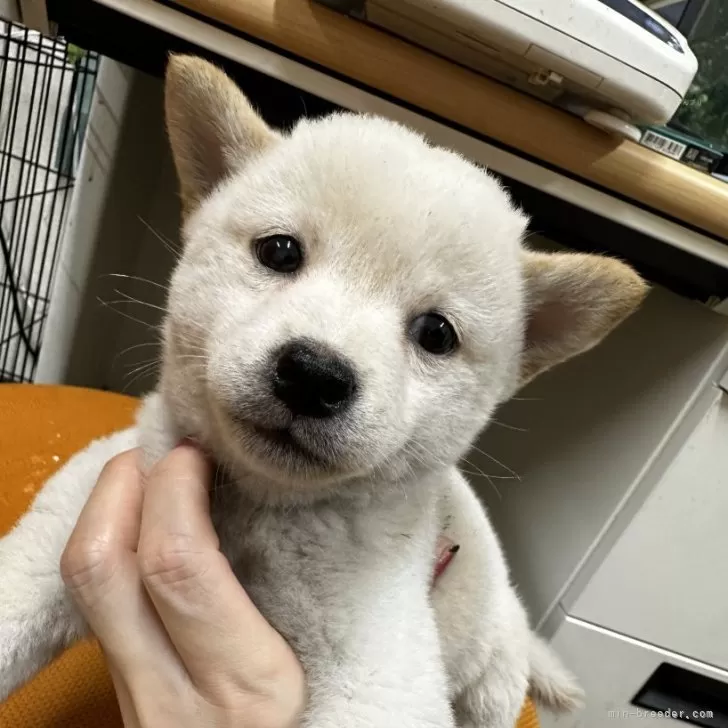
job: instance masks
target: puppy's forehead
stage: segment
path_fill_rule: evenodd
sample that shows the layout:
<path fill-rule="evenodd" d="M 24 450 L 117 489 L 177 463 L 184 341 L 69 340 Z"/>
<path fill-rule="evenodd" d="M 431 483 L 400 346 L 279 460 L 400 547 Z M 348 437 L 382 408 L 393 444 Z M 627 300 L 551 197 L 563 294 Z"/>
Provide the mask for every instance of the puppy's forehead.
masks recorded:
<path fill-rule="evenodd" d="M 526 221 L 497 182 L 483 171 L 454 153 L 429 145 L 420 135 L 384 119 L 343 114 L 316 121 L 304 121 L 245 171 L 242 192 L 248 203 L 234 208 L 243 224 L 300 235 L 315 254 L 317 246 L 326 248 L 344 266 L 358 266 L 370 272 L 380 271 L 389 281 L 405 278 L 410 288 L 461 287 L 474 292 L 472 277 L 504 273 L 515 261 Z"/>

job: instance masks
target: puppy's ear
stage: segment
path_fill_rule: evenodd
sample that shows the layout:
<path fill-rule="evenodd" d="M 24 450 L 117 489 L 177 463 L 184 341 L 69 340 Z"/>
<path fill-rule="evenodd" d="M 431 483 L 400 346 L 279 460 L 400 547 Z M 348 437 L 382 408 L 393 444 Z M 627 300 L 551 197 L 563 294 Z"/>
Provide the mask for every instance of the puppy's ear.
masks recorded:
<path fill-rule="evenodd" d="M 180 183 L 184 213 L 190 213 L 222 180 L 244 164 L 253 156 L 277 140 L 278 136 L 260 117 L 234 82 L 222 71 L 208 62 L 194 56 L 172 55 L 167 66 L 165 85 L 165 112 L 168 132 Z"/>
<path fill-rule="evenodd" d="M 541 372 L 595 346 L 614 328 L 637 308 L 647 292 L 647 285 L 629 266 L 610 258 L 595 255 L 524 252 L 524 272 L 527 314 L 526 338 L 521 371 L 521 384 L 525 384 Z"/>

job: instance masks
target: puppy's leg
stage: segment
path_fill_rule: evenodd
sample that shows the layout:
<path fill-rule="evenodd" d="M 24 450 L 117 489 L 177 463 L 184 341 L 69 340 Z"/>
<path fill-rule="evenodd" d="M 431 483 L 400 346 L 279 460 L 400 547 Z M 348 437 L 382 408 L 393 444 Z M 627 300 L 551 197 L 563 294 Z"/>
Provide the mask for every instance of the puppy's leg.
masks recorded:
<path fill-rule="evenodd" d="M 529 687 L 528 632 L 527 624 L 518 625 L 523 607 L 514 598 L 511 612 L 506 620 L 501 621 L 502 630 L 498 630 L 498 621 L 492 613 L 485 621 L 475 611 L 472 627 L 472 648 L 480 654 L 463 656 L 474 675 L 464 684 L 458 685 L 453 697 L 453 703 L 457 724 L 461 728 L 513 728 L 521 711 Z M 465 677 L 466 665 L 461 663 L 461 679 Z"/>
<path fill-rule="evenodd" d="M 433 599 L 458 725 L 464 728 L 513 728 L 528 690 L 552 709 L 570 709 L 576 705 L 580 691 L 547 646 L 535 637 L 529 627 L 526 613 L 510 582 L 506 563 L 496 536 L 478 499 L 462 476 L 453 470 L 449 492 L 442 504 L 442 515 L 450 538 L 461 545 L 460 551 L 434 589 Z"/>
<path fill-rule="evenodd" d="M 524 679 L 523 665 L 518 653 L 512 649 L 492 653 L 487 667 L 478 678 L 459 692 L 454 701 L 454 708 L 459 728 L 512 728 L 522 709 L 524 695 L 527 691 L 536 703 L 554 713 L 564 713 L 574 711 L 582 705 L 583 694 L 574 677 L 565 669 L 556 655 L 547 644 L 531 633 L 529 650 L 528 679 Z"/>
<path fill-rule="evenodd" d="M 491 654 L 490 667 L 471 683 L 459 692 L 454 701 L 454 710 L 458 728 L 513 728 L 521 711 L 528 684 L 521 661 L 510 652 L 500 653 Z"/>
<path fill-rule="evenodd" d="M 68 596 L 60 575 L 60 559 L 82 508 L 104 465 L 114 455 L 137 445 L 137 429 L 129 429 L 95 442 L 75 456 L 43 486 L 29 510 L 0 542 L 0 694 L 0 701 L 86 632 L 85 624 Z"/>

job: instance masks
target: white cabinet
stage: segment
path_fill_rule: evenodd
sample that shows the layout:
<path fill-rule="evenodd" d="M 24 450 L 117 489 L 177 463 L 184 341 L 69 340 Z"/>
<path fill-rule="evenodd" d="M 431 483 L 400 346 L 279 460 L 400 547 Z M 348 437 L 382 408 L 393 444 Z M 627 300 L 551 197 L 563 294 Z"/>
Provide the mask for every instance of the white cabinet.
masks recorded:
<path fill-rule="evenodd" d="M 728 320 L 705 307 L 656 286 L 640 310 L 595 349 L 543 375 L 495 415 L 498 422 L 489 428 L 468 458 L 473 472 L 479 469 L 491 476 L 500 498 L 485 478 L 470 478 L 487 505 L 495 527 L 502 540 L 516 582 L 536 624 L 549 622 L 548 635 L 558 623 L 558 607 L 571 614 L 574 601 L 663 475 L 709 408 L 717 392 L 715 382 L 728 366 Z M 680 532 L 660 529 L 674 540 L 675 549 L 683 538 Z M 717 435 L 712 449 L 727 450 Z M 517 473 L 521 480 L 508 479 L 511 474 L 501 463 Z M 652 572 L 642 574 L 649 581 Z"/>
<path fill-rule="evenodd" d="M 610 552 L 570 611 L 572 615 L 630 636 L 720 667 L 728 668 L 728 396 L 715 386 L 712 405 L 666 473 Z"/>
<path fill-rule="evenodd" d="M 659 728 L 686 726 L 685 722 L 663 717 L 652 718 L 645 714 L 646 709 L 630 704 L 633 698 L 661 663 L 667 663 L 728 684 L 728 672 L 716 668 L 637 640 L 567 617 L 551 642 L 567 664 L 578 676 L 587 695 L 586 707 L 577 714 L 558 718 L 542 714 L 543 728 L 614 728 L 617 724 Z M 713 719 L 719 715 L 716 706 L 700 705 L 699 711 L 713 711 Z M 692 714 L 693 706 L 685 709 Z M 725 724 L 716 722 L 716 726 Z M 725 720 L 725 713 L 720 716 Z"/>

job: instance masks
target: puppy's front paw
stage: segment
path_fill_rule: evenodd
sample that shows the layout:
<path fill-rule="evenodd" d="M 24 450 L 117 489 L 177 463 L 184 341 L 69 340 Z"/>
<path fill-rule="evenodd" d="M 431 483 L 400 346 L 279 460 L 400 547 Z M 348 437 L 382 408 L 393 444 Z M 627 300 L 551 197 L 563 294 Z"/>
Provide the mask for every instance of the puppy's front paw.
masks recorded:
<path fill-rule="evenodd" d="M 0 596 L 0 701 L 29 679 L 71 643 L 85 634 L 84 623 L 70 602 L 61 583 L 60 574 L 56 577 L 40 576 L 36 579 L 5 568 L 7 553 L 1 553 L 5 544 L 0 540 L 0 571 L 2 575 L 2 592 Z"/>
<path fill-rule="evenodd" d="M 454 704 L 458 728 L 513 728 L 522 709 L 528 685 L 526 670 L 513 669 L 500 670 L 500 666 L 492 665 L 481 676 L 468 686 L 456 697 Z"/>
<path fill-rule="evenodd" d="M 574 711 L 582 707 L 584 695 L 575 678 L 564 666 L 550 646 L 534 635 L 532 637 L 530 658 L 531 670 L 529 692 L 534 701 L 554 713 L 566 713 Z"/>
<path fill-rule="evenodd" d="M 39 653 L 46 653 L 45 649 L 39 645 L 27 640 L 28 634 L 25 628 L 25 623 L 14 620 L 8 620 L 7 616 L 0 614 L 0 703 L 4 700 L 17 688 L 29 679 L 46 660 L 43 660 Z"/>
<path fill-rule="evenodd" d="M 85 634 L 85 624 L 73 604 L 63 584 L 58 561 L 43 550 L 44 540 L 48 542 L 47 534 L 33 528 L 36 514 L 30 513 L 23 519 L 13 532 L 0 540 L 0 654 L 0 701 L 31 677 L 70 644 Z"/>
<path fill-rule="evenodd" d="M 62 651 L 87 633 L 86 625 L 69 596 L 60 573 L 61 556 L 80 513 L 105 463 L 113 456 L 138 444 L 138 436 L 135 429 L 128 429 L 94 442 L 85 450 L 77 454 L 45 484 L 32 505 L 10 533 L 0 539 L 0 701 L 43 667 Z"/>

